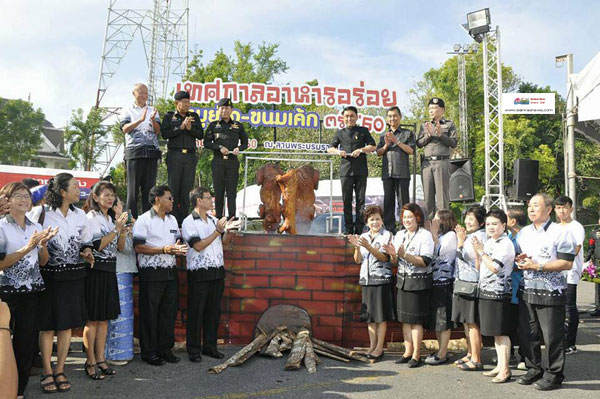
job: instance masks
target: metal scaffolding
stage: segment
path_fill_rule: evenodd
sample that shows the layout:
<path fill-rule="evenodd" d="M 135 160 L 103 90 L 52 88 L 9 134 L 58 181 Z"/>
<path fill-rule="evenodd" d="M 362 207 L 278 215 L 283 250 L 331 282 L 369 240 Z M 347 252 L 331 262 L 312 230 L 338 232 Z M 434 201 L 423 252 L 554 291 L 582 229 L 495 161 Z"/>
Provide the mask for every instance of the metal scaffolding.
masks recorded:
<path fill-rule="evenodd" d="M 483 35 L 483 63 L 485 123 L 485 194 L 480 203 L 487 208 L 496 207 L 507 210 L 507 203 L 504 190 L 504 159 L 503 122 L 501 105 L 502 95 L 502 75 L 500 51 L 500 31 L 497 25 L 496 30 L 492 30 Z"/>
<path fill-rule="evenodd" d="M 464 159 L 469 156 L 468 149 L 468 137 L 467 114 L 467 98 L 466 81 L 465 58 L 464 54 L 458 54 L 458 72 L 459 94 L 459 123 L 460 135 L 459 139 L 461 155 Z"/>
<path fill-rule="evenodd" d="M 153 9 L 115 9 L 118 0 L 108 0 L 108 12 L 101 61 L 95 107 L 99 108 L 111 80 L 117 72 L 132 42 L 137 36 L 141 37 L 147 61 L 148 75 L 149 104 L 153 103 L 158 97 L 167 97 L 170 89 L 169 80 L 172 75 L 182 79 L 187 71 L 188 61 L 188 38 L 189 0 L 181 0 L 177 1 L 182 8 L 173 7 L 174 0 L 154 0 Z M 106 149 L 104 153 L 106 159 L 98 163 L 108 168 L 118 150 L 119 145 L 115 145 L 110 140 L 104 143 Z M 107 112 L 107 117 L 118 113 L 118 108 L 102 106 Z"/>

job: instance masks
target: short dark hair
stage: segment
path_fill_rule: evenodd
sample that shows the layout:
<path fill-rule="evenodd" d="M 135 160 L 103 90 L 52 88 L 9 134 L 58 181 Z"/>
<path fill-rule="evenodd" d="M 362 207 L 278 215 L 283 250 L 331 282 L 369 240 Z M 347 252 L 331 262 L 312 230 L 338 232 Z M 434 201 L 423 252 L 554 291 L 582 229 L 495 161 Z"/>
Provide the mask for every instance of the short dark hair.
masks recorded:
<path fill-rule="evenodd" d="M 33 178 L 25 178 L 20 182 L 23 184 L 29 189 L 30 189 L 39 185 L 40 185 L 39 181 Z"/>
<path fill-rule="evenodd" d="M 108 210 L 108 214 L 114 223 L 115 217 L 115 213 L 113 207 L 117 201 L 116 194 L 116 189 L 114 185 L 108 181 L 102 180 L 94 184 L 87 200 L 87 211 L 101 211 L 100 207 L 98 203 L 94 198 L 94 195 L 100 196 L 100 195 L 104 189 L 108 189 L 112 191 L 115 196 L 115 201 L 112 206 Z"/>
<path fill-rule="evenodd" d="M 368 220 L 368 218 L 372 216 L 372 215 L 379 214 L 382 219 L 383 219 L 383 212 L 382 208 L 378 205 L 371 205 L 366 207 L 363 213 L 364 217 L 364 220 L 365 224 Z"/>
<path fill-rule="evenodd" d="M 68 189 L 70 181 L 74 178 L 72 174 L 66 173 L 59 173 L 48 181 L 48 188 L 45 196 L 46 204 L 50 207 L 55 209 L 61 207 L 63 202 L 63 195 L 61 194 L 61 190 L 66 192 Z"/>
<path fill-rule="evenodd" d="M 193 209 L 194 208 L 195 208 L 197 204 L 197 200 L 202 198 L 207 192 L 212 194 L 208 188 L 202 187 L 198 187 L 189 192 L 189 197 L 190 203 Z"/>
<path fill-rule="evenodd" d="M 486 218 L 491 217 L 493 217 L 500 220 L 503 224 L 507 224 L 507 216 L 505 212 L 501 209 L 497 208 L 492 208 L 491 210 L 487 212 L 486 217 Z"/>
<path fill-rule="evenodd" d="M 5 185 L 1 188 L 0 189 L 0 195 L 5 195 L 8 200 L 15 192 L 22 190 L 26 190 L 30 197 L 31 199 L 31 193 L 29 189 L 26 185 L 21 182 L 10 182 Z"/>
<path fill-rule="evenodd" d="M 521 208 L 512 208 L 507 210 L 507 218 L 509 218 L 514 219 L 519 227 L 523 227 L 527 225 L 527 217 L 524 210 Z"/>
<path fill-rule="evenodd" d="M 452 211 L 446 209 L 437 211 L 437 216 L 440 221 L 439 228 L 439 232 L 443 235 L 449 232 L 449 231 L 453 231 L 457 224 L 456 217 Z"/>
<path fill-rule="evenodd" d="M 155 205 L 155 199 L 159 197 L 161 197 L 167 192 L 171 192 L 170 186 L 166 185 L 159 185 L 151 188 L 148 199 L 151 205 Z"/>
<path fill-rule="evenodd" d="M 394 111 L 398 113 L 401 118 L 402 114 L 398 106 L 392 106 L 387 109 L 386 113 Z"/>
<path fill-rule="evenodd" d="M 358 111 L 356 107 L 354 106 L 345 106 L 342 111 L 342 115 L 347 111 L 351 111 L 358 115 Z"/>
<path fill-rule="evenodd" d="M 475 217 L 481 227 L 485 222 L 486 212 L 485 208 L 478 205 L 476 205 L 467 209 L 465 216 L 471 213 Z"/>
<path fill-rule="evenodd" d="M 418 226 L 423 227 L 425 221 L 424 214 L 420 206 L 415 203 L 407 203 L 402 206 L 401 211 L 400 218 L 401 216 L 401 220 L 405 211 L 409 211 L 414 214 L 418 224 Z"/>
<path fill-rule="evenodd" d="M 562 205 L 560 206 L 567 205 L 567 204 L 571 207 L 573 206 L 573 202 L 571 198 L 567 196 L 563 195 L 559 196 L 554 200 L 555 205 Z"/>

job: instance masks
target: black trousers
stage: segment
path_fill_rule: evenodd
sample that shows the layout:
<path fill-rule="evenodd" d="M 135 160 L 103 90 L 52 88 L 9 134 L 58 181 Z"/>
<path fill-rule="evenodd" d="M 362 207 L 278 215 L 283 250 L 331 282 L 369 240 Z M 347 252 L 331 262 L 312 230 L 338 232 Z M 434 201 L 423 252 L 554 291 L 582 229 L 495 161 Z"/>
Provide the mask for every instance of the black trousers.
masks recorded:
<path fill-rule="evenodd" d="M 562 382 L 564 376 L 563 372 L 565 363 L 564 330 L 565 315 L 564 306 L 558 305 L 551 306 L 547 305 L 535 305 L 519 300 L 519 326 L 520 342 L 525 361 L 530 373 L 542 375 L 545 380 L 554 383 Z M 547 367 L 542 367 L 542 355 L 541 351 L 542 337 L 544 342 L 548 361 Z"/>
<path fill-rule="evenodd" d="M 18 374 L 18 395 L 23 395 L 29 380 L 30 373 L 34 352 L 34 343 L 37 339 L 37 329 L 38 293 L 25 293 L 21 294 L 1 294 L 2 300 L 6 302 L 10 310 L 11 316 L 10 325 L 13 332 L 13 349 L 16 361 Z"/>
<path fill-rule="evenodd" d="M 151 207 L 148 196 L 151 188 L 156 184 L 156 180 L 158 165 L 158 158 L 135 158 L 126 160 L 127 184 L 127 193 L 126 210 L 130 210 L 134 218 L 138 218 L 138 210 L 137 206 L 139 197 L 141 190 L 141 197 L 142 213 L 148 211 Z"/>
<path fill-rule="evenodd" d="M 363 214 L 365 203 L 367 176 L 343 176 L 341 179 L 344 216 L 346 233 L 353 234 L 361 234 L 365 224 Z M 355 223 L 353 219 L 352 208 L 353 192 L 355 196 L 355 206 L 356 214 Z"/>
<path fill-rule="evenodd" d="M 165 355 L 169 353 L 174 345 L 174 330 L 176 317 L 178 309 L 178 283 L 176 279 L 169 281 L 140 281 L 139 287 L 140 341 L 142 359 L 146 361 L 155 357 Z"/>
<path fill-rule="evenodd" d="M 220 218 L 224 216 L 224 199 L 226 194 L 227 198 L 228 216 L 230 218 L 235 216 L 236 210 L 236 205 L 237 187 L 239 175 L 239 160 L 235 157 L 229 154 L 229 159 L 226 160 L 215 156 L 212 161 L 212 175 L 215 200 L 215 207 L 216 217 Z"/>
<path fill-rule="evenodd" d="M 384 193 L 383 212 L 384 210 L 384 223 L 386 230 L 396 234 L 396 203 L 400 209 L 405 204 L 409 202 L 409 190 L 410 178 L 387 178 L 382 180 Z"/>
<path fill-rule="evenodd" d="M 190 209 L 189 194 L 192 189 L 194 184 L 194 180 L 198 158 L 196 152 L 183 153 L 178 151 L 170 150 L 167 153 L 166 161 L 168 176 L 168 183 L 174 200 L 172 213 L 176 218 L 180 226 L 183 220 L 189 213 Z"/>
<path fill-rule="evenodd" d="M 218 330 L 221 313 L 221 305 L 224 289 L 224 279 L 218 279 L 216 280 L 188 283 L 188 297 L 187 306 L 188 314 L 186 328 L 186 345 L 189 356 L 199 354 L 203 349 L 206 351 L 216 351 L 217 347 Z"/>
<path fill-rule="evenodd" d="M 566 294 L 566 306 L 565 304 L 566 311 L 565 334 L 567 347 L 575 346 L 578 328 L 579 320 L 579 316 L 576 303 L 577 295 L 577 284 L 568 284 Z"/>

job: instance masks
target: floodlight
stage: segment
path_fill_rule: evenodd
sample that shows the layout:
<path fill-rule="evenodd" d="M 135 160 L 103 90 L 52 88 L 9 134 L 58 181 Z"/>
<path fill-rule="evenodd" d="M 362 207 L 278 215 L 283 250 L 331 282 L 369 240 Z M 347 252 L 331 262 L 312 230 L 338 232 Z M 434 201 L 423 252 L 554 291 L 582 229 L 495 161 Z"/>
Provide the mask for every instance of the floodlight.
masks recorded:
<path fill-rule="evenodd" d="M 479 44 L 477 43 L 472 43 L 471 46 L 471 50 L 473 53 L 477 53 L 479 49 Z"/>
<path fill-rule="evenodd" d="M 454 52 L 460 52 L 461 48 L 461 45 L 459 44 L 454 44 Z"/>
<path fill-rule="evenodd" d="M 474 37 L 477 35 L 489 32 L 490 30 L 491 20 L 489 11 L 489 7 L 481 10 L 475 11 L 467 14 L 467 21 L 469 34 Z"/>

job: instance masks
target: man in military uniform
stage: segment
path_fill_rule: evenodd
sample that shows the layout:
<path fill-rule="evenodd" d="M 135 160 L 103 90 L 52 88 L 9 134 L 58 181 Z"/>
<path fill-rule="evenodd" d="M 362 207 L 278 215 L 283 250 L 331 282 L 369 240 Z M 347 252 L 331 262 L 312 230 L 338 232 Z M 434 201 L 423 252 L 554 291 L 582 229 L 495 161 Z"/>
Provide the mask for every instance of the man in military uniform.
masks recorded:
<path fill-rule="evenodd" d="M 599 226 L 591 232 L 591 236 L 589 240 L 589 246 L 585 261 L 587 262 L 591 260 L 596 267 L 599 272 L 600 270 L 600 216 L 598 222 Z M 600 284 L 595 284 L 595 309 L 589 313 L 594 317 L 600 317 Z"/>
<path fill-rule="evenodd" d="M 457 147 L 457 131 L 453 122 L 443 118 L 445 110 L 445 104 L 442 99 L 435 97 L 428 102 L 428 111 L 430 120 L 422 124 L 417 140 L 418 148 L 424 148 L 424 156 L 421 162 L 425 204 L 429 221 L 433 219 L 437 210 L 449 209 L 450 149 Z"/>
<path fill-rule="evenodd" d="M 376 149 L 376 143 L 367 128 L 357 125 L 358 113 L 355 106 L 347 106 L 342 113 L 345 125 L 344 129 L 338 129 L 327 151 L 329 153 L 338 155 L 342 158 L 340 164 L 340 178 L 342 186 L 342 193 L 345 227 L 345 234 L 361 234 L 364 227 L 363 210 L 365 203 L 366 188 L 368 173 L 366 154 L 372 152 Z M 352 208 L 353 190 L 356 196 L 356 219 L 353 221 Z"/>
<path fill-rule="evenodd" d="M 227 197 L 228 213 L 228 218 L 235 217 L 236 207 L 237 186 L 239 175 L 239 161 L 237 157 L 240 152 L 248 148 L 248 137 L 241 122 L 231 120 L 232 104 L 230 98 L 223 98 L 217 104 L 219 115 L 219 120 L 210 123 L 206 130 L 204 142 L 205 148 L 214 150 L 214 154 L 212 162 L 212 174 L 215 199 L 215 210 L 217 218 L 221 218 L 224 213 L 224 198 L 226 193 Z"/>
<path fill-rule="evenodd" d="M 175 112 L 171 111 L 164 116 L 161 127 L 162 137 L 168 141 L 168 149 L 166 161 L 168 174 L 168 184 L 171 189 L 174 201 L 173 208 L 173 214 L 180 225 L 189 213 L 189 192 L 192 191 L 198 158 L 196 140 L 203 139 L 203 131 L 200 119 L 195 112 L 190 112 L 190 94 L 185 91 L 179 91 L 174 96 L 176 108 Z"/>
<path fill-rule="evenodd" d="M 414 133 L 411 131 L 400 127 L 400 123 L 402 116 L 400 110 L 396 105 L 387 110 L 388 131 L 380 136 L 380 140 L 377 146 L 377 155 L 382 158 L 382 178 L 384 194 L 384 224 L 387 230 L 395 234 L 396 232 L 396 203 L 400 209 L 404 204 L 409 203 L 409 188 L 410 180 L 409 157 L 414 151 L 415 140 Z"/>

